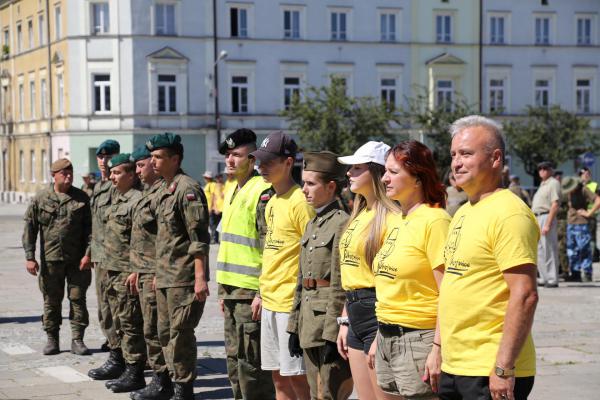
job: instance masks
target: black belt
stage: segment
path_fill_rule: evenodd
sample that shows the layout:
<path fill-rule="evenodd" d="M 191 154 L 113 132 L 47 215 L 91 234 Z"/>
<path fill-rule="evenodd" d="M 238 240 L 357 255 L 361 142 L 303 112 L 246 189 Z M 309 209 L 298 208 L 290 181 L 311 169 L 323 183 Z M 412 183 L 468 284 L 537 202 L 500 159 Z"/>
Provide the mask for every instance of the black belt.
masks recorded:
<path fill-rule="evenodd" d="M 414 328 L 404 327 L 400 325 L 396 325 L 390 324 L 379 323 L 379 332 L 384 336 L 401 336 L 406 333 L 419 330 L 421 329 Z"/>
<path fill-rule="evenodd" d="M 375 288 L 360 288 L 362 289 L 358 289 L 345 292 L 347 300 L 349 303 L 358 301 L 362 299 L 367 299 L 376 298 L 376 295 Z"/>
<path fill-rule="evenodd" d="M 535 213 L 534 212 L 535 216 L 539 216 L 547 214 L 549 214 L 549 212 L 547 211 L 543 212 Z"/>

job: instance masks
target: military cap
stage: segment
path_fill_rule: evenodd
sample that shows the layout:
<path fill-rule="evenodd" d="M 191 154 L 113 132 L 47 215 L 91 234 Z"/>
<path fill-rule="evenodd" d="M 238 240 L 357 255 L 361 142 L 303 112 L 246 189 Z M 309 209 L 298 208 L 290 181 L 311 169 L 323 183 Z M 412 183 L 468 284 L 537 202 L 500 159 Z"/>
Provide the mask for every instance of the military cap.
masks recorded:
<path fill-rule="evenodd" d="M 549 161 L 542 161 L 537 165 L 537 169 L 553 169 L 553 164 Z"/>
<path fill-rule="evenodd" d="M 290 157 L 295 158 L 298 148 L 296 143 L 293 138 L 285 134 L 281 130 L 268 135 L 262 142 L 259 148 L 250 154 L 261 162 L 272 160 L 278 157 Z"/>
<path fill-rule="evenodd" d="M 228 149 L 233 149 L 241 145 L 252 143 L 256 143 L 256 135 L 251 129 L 241 128 L 228 135 L 226 139 L 220 144 L 219 149 L 219 153 L 224 155 Z"/>
<path fill-rule="evenodd" d="M 64 169 L 73 169 L 73 167 L 70 161 L 66 158 L 62 158 L 57 160 L 52 163 L 50 169 L 52 173 L 55 173 L 60 171 Z"/>
<path fill-rule="evenodd" d="M 151 157 L 151 153 L 145 145 L 143 145 L 138 147 L 135 151 L 131 153 L 130 157 L 130 161 L 132 162 L 136 162 L 140 160 L 146 159 Z"/>
<path fill-rule="evenodd" d="M 181 138 L 179 135 L 167 132 L 160 134 L 156 135 L 151 138 L 146 142 L 146 146 L 149 151 L 152 151 L 163 148 L 175 148 L 181 145 Z"/>
<path fill-rule="evenodd" d="M 110 140 L 106 140 L 100 144 L 96 151 L 96 155 L 109 155 L 118 154 L 120 151 L 120 145 L 117 141 L 109 139 Z"/>
<path fill-rule="evenodd" d="M 124 164 L 130 163 L 132 162 L 130 159 L 131 154 L 127 153 L 121 153 L 111 158 L 108 162 L 108 164 L 109 168 L 113 168 L 119 165 Z"/>
<path fill-rule="evenodd" d="M 348 168 L 337 160 L 338 155 L 329 151 L 323 151 L 319 152 L 304 152 L 303 170 L 310 171 L 320 172 L 332 175 L 339 179 L 343 179 Z"/>

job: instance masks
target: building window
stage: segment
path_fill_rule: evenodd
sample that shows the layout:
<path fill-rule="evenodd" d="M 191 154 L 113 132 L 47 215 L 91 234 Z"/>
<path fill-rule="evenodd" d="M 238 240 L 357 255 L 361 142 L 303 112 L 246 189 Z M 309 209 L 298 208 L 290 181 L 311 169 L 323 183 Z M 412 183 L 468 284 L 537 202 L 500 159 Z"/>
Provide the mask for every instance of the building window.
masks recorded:
<path fill-rule="evenodd" d="M 48 117 L 48 113 L 47 100 L 48 100 L 47 93 L 47 88 L 46 79 L 41 79 L 40 85 L 41 87 L 41 116 L 45 118 Z"/>
<path fill-rule="evenodd" d="M 55 7 L 55 14 L 54 12 L 55 18 L 55 40 L 57 40 L 61 39 L 62 35 L 62 15 L 60 6 L 56 6 L 58 7 Z"/>
<path fill-rule="evenodd" d="M 284 38 L 296 39 L 300 39 L 300 11 L 296 10 L 284 10 L 283 14 L 284 22 Z"/>
<path fill-rule="evenodd" d="M 19 91 L 19 120 L 22 121 L 24 120 L 24 87 L 22 83 L 18 85 Z"/>
<path fill-rule="evenodd" d="M 155 4 L 155 35 L 176 35 L 175 22 L 175 4 Z"/>
<path fill-rule="evenodd" d="M 331 40 L 347 40 L 347 17 L 348 13 L 344 12 L 339 12 L 331 12 L 331 18 L 330 16 L 331 26 Z"/>
<path fill-rule="evenodd" d="M 535 17 L 535 45 L 550 45 L 550 17 Z"/>
<path fill-rule="evenodd" d="M 381 41 L 396 41 L 396 14 L 390 13 L 382 13 L 380 16 L 380 33 Z"/>
<path fill-rule="evenodd" d="M 21 150 L 19 152 L 19 176 L 20 182 L 25 182 L 25 165 L 24 152 L 25 151 Z"/>
<path fill-rule="evenodd" d="M 248 113 L 248 78 L 245 76 L 233 76 L 232 79 L 231 93 L 232 105 L 232 113 Z"/>
<path fill-rule="evenodd" d="M 436 15 L 436 41 L 439 43 L 450 43 L 452 40 L 452 26 L 451 28 L 452 20 L 452 15 Z"/>
<path fill-rule="evenodd" d="M 36 151 L 32 150 L 30 152 L 30 180 L 32 183 L 36 182 L 36 176 L 35 172 L 36 168 L 36 161 L 35 152 Z"/>
<path fill-rule="evenodd" d="M 36 95 L 35 82 L 30 80 L 29 85 L 30 92 L 29 94 L 30 96 L 29 101 L 30 99 L 30 103 L 29 105 L 30 109 L 31 119 L 36 119 L 36 106 L 35 108 L 36 100 Z"/>
<path fill-rule="evenodd" d="M 300 94 L 300 77 L 284 77 L 284 106 L 285 110 L 288 110 L 292 104 L 295 98 L 299 98 Z"/>
<path fill-rule="evenodd" d="M 99 74 L 93 76 L 94 94 L 94 112 L 107 112 L 111 111 L 110 86 L 110 74 Z"/>
<path fill-rule="evenodd" d="M 33 22 L 34 21 L 30 20 L 28 22 L 28 43 L 29 49 L 33 49 L 34 47 L 34 35 Z"/>
<path fill-rule="evenodd" d="M 21 24 L 18 24 L 17 27 L 17 53 L 23 52 L 22 51 L 23 47 L 23 41 L 22 28 Z"/>
<path fill-rule="evenodd" d="M 499 16 L 492 16 L 490 19 L 490 44 L 505 44 L 505 17 Z"/>
<path fill-rule="evenodd" d="M 534 95 L 535 99 L 535 105 L 538 107 L 548 107 L 550 102 L 550 84 L 549 80 L 545 79 L 539 79 L 535 81 L 535 91 Z"/>
<path fill-rule="evenodd" d="M 576 79 L 576 107 L 577 113 L 590 113 L 591 108 L 590 104 L 591 100 L 591 83 L 590 79 Z"/>
<path fill-rule="evenodd" d="M 380 87 L 381 101 L 387 105 L 391 109 L 395 108 L 396 104 L 396 99 L 397 95 L 396 90 L 396 79 L 392 78 L 384 78 L 380 80 Z"/>
<path fill-rule="evenodd" d="M 448 112 L 452 112 L 453 102 L 453 82 L 450 80 L 438 80 L 436 83 L 436 106 Z"/>
<path fill-rule="evenodd" d="M 60 116 L 64 115 L 64 81 L 63 76 L 64 75 L 61 74 L 57 75 L 57 86 L 58 96 L 57 94 L 58 102 L 58 112 Z"/>
<path fill-rule="evenodd" d="M 505 108 L 504 100 L 505 96 L 504 79 L 491 79 L 489 82 L 489 106 L 490 112 L 502 112 Z"/>
<path fill-rule="evenodd" d="M 177 111 L 176 94 L 176 75 L 164 75 L 160 74 L 162 75 L 158 75 L 158 111 L 161 113 L 173 113 Z"/>
<path fill-rule="evenodd" d="M 4 38 L 3 36 L 4 42 L 3 40 L 3 45 L 8 46 L 10 49 L 10 33 L 9 29 L 5 29 L 3 33 L 4 33 Z"/>
<path fill-rule="evenodd" d="M 247 9 L 243 8 L 233 7 L 230 10 L 230 21 L 231 37 L 235 37 L 244 38 L 248 37 L 248 32 Z"/>
<path fill-rule="evenodd" d="M 93 22 L 92 33 L 97 35 L 98 34 L 103 34 L 108 33 L 109 29 L 109 3 L 92 3 L 92 14 Z"/>
<path fill-rule="evenodd" d="M 41 156 L 42 161 L 41 170 L 43 184 L 48 182 L 49 172 L 49 162 L 46 150 L 42 149 L 41 152 L 42 158 Z"/>
<path fill-rule="evenodd" d="M 41 14 L 38 17 L 38 42 L 40 46 L 45 44 L 45 27 L 44 16 L 45 15 Z"/>
<path fill-rule="evenodd" d="M 581 17 L 577 19 L 577 45 L 591 45 L 592 29 L 592 19 L 589 17 Z"/>

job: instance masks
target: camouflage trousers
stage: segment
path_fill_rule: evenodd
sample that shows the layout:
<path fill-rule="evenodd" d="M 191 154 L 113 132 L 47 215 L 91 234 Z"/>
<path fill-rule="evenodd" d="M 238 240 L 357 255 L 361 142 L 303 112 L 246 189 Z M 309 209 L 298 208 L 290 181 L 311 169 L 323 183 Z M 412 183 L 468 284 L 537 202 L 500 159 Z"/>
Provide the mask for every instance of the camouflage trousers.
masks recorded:
<path fill-rule="evenodd" d="M 227 369 L 235 399 L 258 400 L 265 400 L 274 399 L 275 395 L 271 372 L 261 370 L 260 347 L 260 322 L 252 320 L 251 299 L 224 299 L 224 337 L 227 360 Z"/>
<path fill-rule="evenodd" d="M 593 256 L 590 241 L 591 243 L 591 235 L 588 224 L 569 224 L 567 227 L 567 253 L 571 270 L 571 272 L 579 272 L 592 273 L 592 258 Z"/>
<path fill-rule="evenodd" d="M 196 377 L 197 345 L 194 330 L 199 322 L 203 312 L 205 302 L 200 302 L 195 299 L 194 288 L 191 286 L 181 287 L 162 288 L 156 290 L 158 336 L 161 344 L 167 367 L 170 373 L 172 381 L 178 383 L 184 383 L 193 382 Z"/>
<path fill-rule="evenodd" d="M 568 276 L 569 272 L 569 264 L 567 256 L 567 224 L 566 220 L 560 219 L 558 221 L 557 234 L 558 232 L 558 256 L 560 263 L 560 273 L 564 276 Z"/>
<path fill-rule="evenodd" d="M 65 288 L 65 279 L 67 284 L 67 295 L 70 304 L 69 311 L 69 318 L 71 325 L 72 335 L 72 339 L 83 339 L 84 332 L 89 323 L 89 316 L 86 303 L 86 293 L 91 281 L 91 270 L 79 271 L 79 263 L 51 262 L 46 262 L 41 265 L 38 281 L 40 290 L 43 296 L 44 302 L 43 325 L 45 332 L 58 332 L 62 321 L 61 311 Z"/>
<path fill-rule="evenodd" d="M 307 378 L 310 388 L 311 399 L 336 400 L 348 399 L 352 393 L 353 389 L 353 382 L 348 361 L 344 360 L 340 357 L 331 363 L 323 364 L 323 352 L 326 346 L 321 346 L 303 349 Z"/>
<path fill-rule="evenodd" d="M 139 295 L 143 318 L 143 329 L 147 352 L 148 361 L 152 369 L 157 373 L 163 373 L 166 369 L 166 365 L 160 342 L 158 336 L 157 319 L 158 321 L 156 294 L 152 287 L 154 274 L 146 273 L 140 273 L 138 280 Z"/>
<path fill-rule="evenodd" d="M 118 334 L 121 338 L 121 346 L 123 357 L 128 364 L 131 364 L 146 361 L 146 347 L 143 332 L 143 321 L 141 308 L 138 295 L 130 293 L 125 283 L 130 272 L 109 271 L 107 273 L 109 284 L 106 293 L 115 328 Z"/>
<path fill-rule="evenodd" d="M 104 335 L 108 342 L 111 349 L 116 349 L 120 348 L 120 338 L 116 331 L 113 321 L 112 315 L 106 295 L 108 287 L 108 272 L 106 269 L 102 268 L 100 263 L 95 263 L 95 284 L 98 306 L 98 316 L 99 324 Z"/>

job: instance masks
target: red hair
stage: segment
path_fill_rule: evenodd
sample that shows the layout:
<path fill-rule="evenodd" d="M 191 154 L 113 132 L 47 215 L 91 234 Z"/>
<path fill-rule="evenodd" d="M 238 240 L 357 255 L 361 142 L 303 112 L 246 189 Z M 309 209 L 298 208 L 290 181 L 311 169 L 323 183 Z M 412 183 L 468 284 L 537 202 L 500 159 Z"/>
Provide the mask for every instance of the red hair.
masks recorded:
<path fill-rule="evenodd" d="M 413 140 L 408 140 L 398 144 L 391 149 L 388 156 L 394 156 L 395 160 L 402 164 L 403 168 L 411 175 L 417 178 L 421 183 L 424 196 L 424 201 L 432 207 L 445 208 L 447 194 L 445 188 L 438 175 L 432 151 L 426 146 L 420 142 Z"/>

